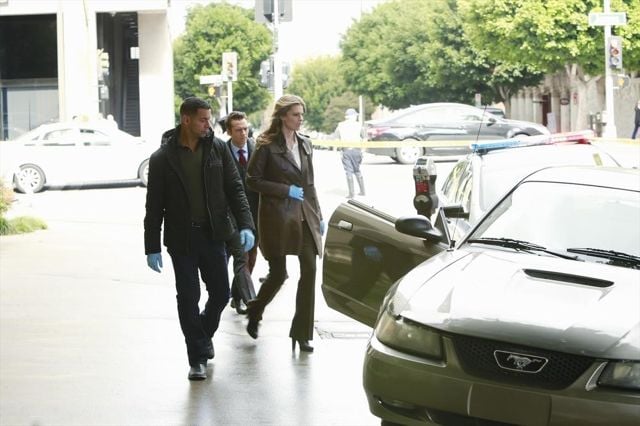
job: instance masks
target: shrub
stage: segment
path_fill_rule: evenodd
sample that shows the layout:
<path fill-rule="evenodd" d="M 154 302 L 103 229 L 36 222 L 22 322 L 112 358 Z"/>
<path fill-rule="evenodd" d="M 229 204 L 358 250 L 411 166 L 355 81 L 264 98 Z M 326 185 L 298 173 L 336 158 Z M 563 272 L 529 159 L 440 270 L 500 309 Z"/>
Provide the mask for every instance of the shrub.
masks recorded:
<path fill-rule="evenodd" d="M 12 188 L 7 187 L 0 179 L 0 235 L 5 235 L 32 232 L 41 229 L 46 229 L 47 227 L 46 223 L 37 218 L 26 216 L 17 217 L 12 219 L 6 219 L 5 214 L 9 209 L 14 196 Z"/>

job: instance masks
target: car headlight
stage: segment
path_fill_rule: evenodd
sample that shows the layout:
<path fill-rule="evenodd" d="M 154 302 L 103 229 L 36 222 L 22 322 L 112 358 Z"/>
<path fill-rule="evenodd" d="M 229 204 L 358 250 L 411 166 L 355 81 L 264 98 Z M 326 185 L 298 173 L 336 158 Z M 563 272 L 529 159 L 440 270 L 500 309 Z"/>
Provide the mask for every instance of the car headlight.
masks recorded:
<path fill-rule="evenodd" d="M 393 316 L 388 306 L 382 313 L 379 319 L 375 332 L 376 338 L 384 344 L 394 349 L 411 354 L 422 357 L 439 360 L 443 360 L 443 354 L 441 338 L 440 334 L 431 329 L 400 316 Z"/>
<path fill-rule="evenodd" d="M 598 380 L 598 386 L 614 387 L 631 390 L 640 390 L 640 362 L 622 361 L 618 362 L 610 362 L 605 368 Z"/>

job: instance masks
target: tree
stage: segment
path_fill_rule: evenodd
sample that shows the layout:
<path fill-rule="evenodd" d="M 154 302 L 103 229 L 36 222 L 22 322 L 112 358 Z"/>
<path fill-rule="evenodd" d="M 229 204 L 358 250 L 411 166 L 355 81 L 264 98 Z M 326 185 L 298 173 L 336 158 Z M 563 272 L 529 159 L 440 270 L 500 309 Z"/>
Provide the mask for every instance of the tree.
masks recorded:
<path fill-rule="evenodd" d="M 342 68 L 347 83 L 351 90 L 366 94 L 376 102 L 394 108 L 401 108 L 413 104 L 438 101 L 456 101 L 470 103 L 476 93 L 481 93 L 486 101 L 505 101 L 514 89 L 541 79 L 541 74 L 534 69 L 503 64 L 494 60 L 481 49 L 472 47 L 467 38 L 457 11 L 457 2 L 453 0 L 434 0 L 430 2 L 419 0 L 397 0 L 381 5 L 352 25 L 343 39 L 341 45 L 343 55 Z"/>
<path fill-rule="evenodd" d="M 587 13 L 601 11 L 601 0 L 559 0 L 542 2 L 538 0 L 459 0 L 461 13 L 464 20 L 465 31 L 474 47 L 482 46 L 491 56 L 508 64 L 522 64 L 550 75 L 563 70 L 572 90 L 585 93 L 587 84 L 594 84 L 604 72 L 604 48 L 603 27 L 588 26 Z M 636 71 L 640 69 L 640 49 L 635 48 L 640 38 L 640 0 L 611 0 L 611 10 L 627 12 L 629 25 L 615 28 L 614 32 L 623 37 L 624 63 L 626 69 Z M 586 127 L 586 115 L 579 110 L 577 128 Z"/>
<path fill-rule="evenodd" d="M 344 81 L 339 72 L 339 58 L 330 56 L 322 56 L 313 58 L 295 66 L 292 73 L 291 82 L 287 90 L 287 92 L 301 96 L 305 101 L 307 108 L 305 119 L 305 127 L 315 130 L 326 130 L 324 123 L 324 113 L 332 97 L 336 96 L 342 93 L 346 90 Z"/>
<path fill-rule="evenodd" d="M 178 98 L 183 99 L 189 96 L 198 96 L 209 99 L 206 86 L 199 85 L 199 75 L 221 74 L 221 63 L 222 53 L 226 51 L 234 51 L 238 53 L 238 81 L 233 83 L 233 101 L 234 109 L 251 113 L 265 108 L 270 98 L 269 92 L 260 85 L 259 78 L 260 62 L 268 57 L 271 51 L 271 34 L 265 26 L 254 22 L 253 11 L 228 4 L 197 5 L 189 10 L 186 23 L 186 31 L 174 44 L 174 65 L 175 91 Z M 212 108 L 217 111 L 219 106 L 212 104 Z"/>

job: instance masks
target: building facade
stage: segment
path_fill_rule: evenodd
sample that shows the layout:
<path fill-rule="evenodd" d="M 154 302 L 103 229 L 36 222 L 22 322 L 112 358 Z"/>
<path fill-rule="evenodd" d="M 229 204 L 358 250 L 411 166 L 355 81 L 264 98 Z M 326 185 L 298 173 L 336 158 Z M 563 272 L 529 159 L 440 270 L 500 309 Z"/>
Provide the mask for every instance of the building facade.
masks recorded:
<path fill-rule="evenodd" d="M 168 14 L 170 0 L 0 0 L 0 140 L 11 139 L 43 123 L 76 119 L 89 120 L 113 118 L 120 129 L 150 141 L 159 141 L 163 131 L 174 124 L 173 56 Z"/>

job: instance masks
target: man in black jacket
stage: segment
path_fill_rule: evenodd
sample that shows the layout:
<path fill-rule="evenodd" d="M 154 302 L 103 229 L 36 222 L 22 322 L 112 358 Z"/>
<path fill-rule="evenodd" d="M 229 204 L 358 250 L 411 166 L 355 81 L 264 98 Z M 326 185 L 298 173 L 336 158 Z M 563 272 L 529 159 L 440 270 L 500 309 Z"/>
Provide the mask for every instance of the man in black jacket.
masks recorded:
<path fill-rule="evenodd" d="M 225 243 L 234 233 L 234 220 L 237 225 L 243 249 L 247 251 L 253 247 L 255 229 L 241 180 L 230 152 L 223 142 L 214 137 L 210 126 L 211 114 L 209 103 L 199 98 L 186 98 L 180 109 L 180 125 L 164 134 L 161 146 L 150 158 L 144 227 L 145 250 L 148 266 L 159 273 L 162 266 L 160 238 L 161 228 L 164 221 L 164 243 L 171 257 L 175 274 L 178 312 L 181 328 L 185 338 L 190 368 L 188 378 L 192 380 L 206 380 L 206 362 L 214 357 L 212 338 L 219 325 L 221 313 L 230 298 Z M 200 285 L 198 270 L 209 294 L 204 311 L 199 313 Z"/>
<path fill-rule="evenodd" d="M 246 181 L 247 164 L 255 149 L 255 142 L 249 138 L 249 126 L 246 114 L 238 111 L 233 111 L 227 116 L 222 124 L 230 137 L 226 143 L 232 155 L 240 176 L 242 180 L 254 223 L 257 230 L 257 219 L 259 200 L 259 194 L 247 188 Z M 233 267 L 234 275 L 231 287 L 231 307 L 236 309 L 237 314 L 244 314 L 246 310 L 246 303 L 256 297 L 254 286 L 251 276 L 257 257 L 257 240 L 253 248 L 246 253 L 243 250 L 238 232 L 227 242 L 227 251 L 233 258 Z"/>

